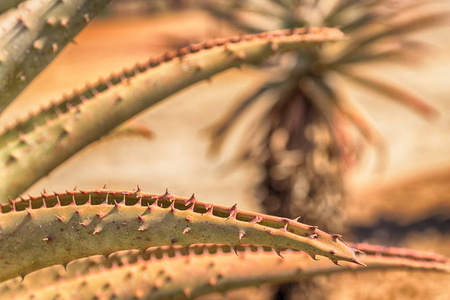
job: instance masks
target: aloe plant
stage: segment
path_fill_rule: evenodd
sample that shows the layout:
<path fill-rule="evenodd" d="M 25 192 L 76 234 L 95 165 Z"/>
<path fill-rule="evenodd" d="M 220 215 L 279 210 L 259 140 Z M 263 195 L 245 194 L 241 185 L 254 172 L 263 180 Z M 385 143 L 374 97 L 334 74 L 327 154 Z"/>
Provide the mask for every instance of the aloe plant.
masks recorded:
<path fill-rule="evenodd" d="M 315 224 L 307 225 L 297 219 L 261 214 L 199 201 L 194 198 L 179 198 L 167 192 L 161 195 L 147 194 L 138 188 L 134 191 L 121 191 L 102 189 L 94 191 L 72 191 L 50 194 L 44 191 L 39 197 L 20 197 L 30 186 L 80 150 L 109 133 L 121 134 L 120 126 L 135 115 L 183 89 L 228 69 L 248 63 L 261 66 L 269 57 L 288 52 L 308 62 L 314 62 L 312 55 L 329 43 L 343 43 L 347 39 L 340 30 L 327 27 L 298 27 L 216 39 L 187 46 L 150 59 L 87 86 L 4 129 L 0 134 L 0 159 L 2 167 L 0 173 L 0 281 L 5 281 L 0 287 L 0 297 L 56 297 L 71 298 L 73 286 L 90 287 L 80 295 L 93 297 L 154 298 L 169 296 L 191 297 L 210 292 L 269 282 L 276 283 L 353 270 L 353 265 L 366 269 L 413 268 L 438 272 L 448 272 L 447 258 L 411 251 L 379 248 L 345 243 L 340 234 L 323 232 Z M 0 5 L 0 54 L 0 113 L 4 110 L 17 96 L 110 0 L 24 0 L 20 1 L 6 1 Z M 239 266 L 227 273 L 196 274 L 188 284 L 179 281 L 189 273 L 189 265 L 176 277 L 159 278 L 148 287 L 146 279 L 163 274 L 164 270 L 181 266 L 181 259 L 164 259 L 141 264 L 138 271 L 145 271 L 154 263 L 162 266 L 163 273 L 143 274 L 142 281 L 125 292 L 112 289 L 105 275 L 112 271 L 125 281 L 133 277 L 135 265 L 120 268 L 105 262 L 97 264 L 95 256 L 85 260 L 90 267 L 75 260 L 96 255 L 107 256 L 116 251 L 137 249 L 138 253 L 151 255 L 171 256 L 172 252 L 188 254 L 191 244 L 198 255 L 182 257 L 208 266 L 211 262 L 210 249 L 221 249 L 213 259 L 225 266 L 231 263 Z M 269 277 L 257 262 L 262 254 L 268 266 L 279 263 L 280 257 L 304 260 L 306 276 L 298 276 L 299 266 L 285 262 L 282 268 L 267 269 Z M 316 260 L 316 255 L 328 257 L 335 265 L 347 260 L 350 264 L 341 269 L 327 261 L 316 262 L 305 258 L 305 253 Z M 290 74 L 295 76 L 273 86 L 279 88 L 292 85 L 300 74 Z M 41 286 L 39 278 L 48 271 L 54 280 Z M 74 278 L 57 268 L 61 264 L 78 274 Z M 168 249 L 144 251 L 154 246 L 172 246 Z M 119 253 L 109 257 L 117 257 L 119 265 L 127 256 Z M 271 248 L 275 253 L 258 251 L 262 246 Z M 330 224 L 341 217 L 337 213 L 329 218 Z M 239 258 L 228 255 L 232 248 Z M 243 260 L 254 267 L 246 270 Z M 200 246 L 206 244 L 227 244 L 218 246 Z M 378 259 L 372 253 L 381 253 L 383 257 Z M 426 107 L 419 102 L 419 111 Z M 26 277 L 23 282 L 15 277 Z M 361 257 L 361 250 L 368 253 Z M 270 83 L 265 89 L 273 88 Z"/>
<path fill-rule="evenodd" d="M 278 283 L 305 279 L 326 274 L 328 275 L 351 271 L 355 273 L 379 270 L 407 270 L 449 273 L 450 263 L 446 258 L 419 252 L 409 255 L 401 254 L 406 249 L 383 249 L 365 245 L 366 255 L 358 254 L 368 267 L 356 267 L 350 264 L 337 268 L 324 261 L 313 261 L 304 252 L 292 251 L 283 252 L 283 257 L 277 256 L 271 248 L 243 245 L 235 248 L 225 245 L 201 245 L 191 247 L 187 255 L 185 248 L 177 246 L 171 247 L 151 248 L 143 254 L 138 251 L 122 251 L 111 254 L 108 258 L 98 256 L 72 262 L 65 270 L 59 265 L 36 272 L 25 278 L 24 283 L 14 279 L 0 284 L 0 299 L 8 299 L 14 296 L 18 299 L 34 298 L 105 297 L 160 299 L 176 299 L 193 298 L 202 295 L 250 286 L 258 286 L 264 283 Z"/>
<path fill-rule="evenodd" d="M 6 265 L 10 262 L 17 262 L 1 272 L 0 281 L 18 276 L 23 276 L 32 271 L 55 264 L 66 264 L 74 259 L 90 255 L 101 254 L 106 255 L 118 250 L 136 248 L 143 251 L 149 247 L 180 244 L 188 248 L 191 244 L 208 243 L 230 244 L 236 246 L 242 243 L 270 246 L 278 251 L 289 249 L 302 250 L 314 257 L 320 255 L 328 257 L 337 264 L 339 260 L 345 260 L 360 264 L 356 258 L 353 250 L 341 241 L 339 235 L 330 235 L 313 226 L 302 224 L 297 221 L 263 215 L 239 210 L 234 206 L 230 208 L 201 202 L 192 197 L 188 199 L 176 198 L 167 193 L 162 195 L 150 195 L 137 192 L 104 191 L 100 190 L 93 192 L 84 191 L 42 196 L 37 198 L 25 199 L 3 206 L 0 217 L 2 234 L 0 248 L 1 255 L 0 264 Z"/>
<path fill-rule="evenodd" d="M 325 228 L 333 223 L 328 222 L 328 214 L 335 216 L 339 213 L 343 196 L 342 173 L 348 152 L 352 145 L 343 141 L 337 125 L 343 123 L 358 130 L 363 138 L 378 147 L 382 145 L 382 138 L 377 131 L 351 101 L 343 96 L 333 79 L 339 75 L 393 101 L 397 101 L 426 119 L 437 115 L 436 109 L 410 91 L 368 76 L 357 68 L 365 63 L 398 62 L 412 56 L 411 52 L 418 51 L 415 56 L 420 58 L 420 50 L 424 48 L 423 43 L 413 41 L 409 34 L 435 26 L 448 17 L 448 12 L 420 12 L 428 2 L 422 1 L 400 4 L 382 0 L 366 1 L 343 0 L 339 1 L 282 1 L 268 0 L 250 1 L 220 1 L 221 5 L 217 5 L 215 1 L 207 1 L 206 7 L 210 12 L 242 30 L 254 33 L 273 28 L 286 28 L 316 24 L 332 27 L 339 26 L 348 38 L 341 43 L 325 45 L 319 48 L 301 50 L 301 54 L 291 57 L 290 63 L 279 64 L 279 76 L 287 79 L 264 82 L 239 103 L 218 125 L 213 134 L 213 149 L 219 148 L 239 118 L 249 110 L 263 95 L 274 93 L 273 101 L 259 121 L 269 126 L 253 125 L 254 130 L 250 129 L 236 159 L 253 161 L 264 169 L 264 175 L 257 189 L 264 196 L 263 205 L 268 213 L 291 217 L 301 215 Z M 416 13 L 414 17 L 405 20 L 402 15 L 412 11 Z M 265 22 L 257 22 L 258 18 L 264 18 Z M 295 189 L 295 184 L 305 187 Z M 343 221 L 334 218 L 342 226 Z"/>
<path fill-rule="evenodd" d="M 427 119 L 431 119 L 438 114 L 432 106 L 409 90 L 369 76 L 362 66 L 366 65 L 376 67 L 376 63 L 398 63 L 420 59 L 424 44 L 413 39 L 410 35 L 421 30 L 432 28 L 449 17 L 448 12 L 426 10 L 429 1 L 416 1 L 400 3 L 382 0 L 366 1 L 343 0 L 335 1 L 305 1 L 250 0 L 238 1 L 207 1 L 206 7 L 211 13 L 243 31 L 255 33 L 271 29 L 301 26 L 339 26 L 348 39 L 341 43 L 324 45 L 320 48 L 301 50 L 299 55 L 286 54 L 276 62 L 268 65 L 272 71 L 276 64 L 278 75 L 275 80 L 270 78 L 248 93 L 217 125 L 213 133 L 212 149 L 217 152 L 240 118 L 252 112 L 252 107 L 271 99 L 261 116 L 248 126 L 236 155 L 237 163 L 250 162 L 262 170 L 262 176 L 255 187 L 255 193 L 266 213 L 287 217 L 302 215 L 305 221 L 316 224 L 322 228 L 345 231 L 345 192 L 343 180 L 345 170 L 350 168 L 358 154 L 352 139 L 363 139 L 373 145 L 382 161 L 386 155 L 383 138 L 364 115 L 342 91 L 341 83 L 346 80 L 380 96 L 399 103 Z M 289 288 L 279 292 L 288 299 L 298 299 L 298 294 Z M 357 129 L 358 135 L 349 137 L 347 128 Z M 323 290 L 313 285 L 312 290 Z"/>

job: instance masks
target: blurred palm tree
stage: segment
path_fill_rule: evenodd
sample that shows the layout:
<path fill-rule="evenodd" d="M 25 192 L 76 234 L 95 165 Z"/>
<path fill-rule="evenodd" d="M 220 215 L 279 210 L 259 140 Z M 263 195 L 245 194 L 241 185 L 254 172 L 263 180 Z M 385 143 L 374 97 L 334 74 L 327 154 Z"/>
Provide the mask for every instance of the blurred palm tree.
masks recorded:
<path fill-rule="evenodd" d="M 225 19 L 242 31 L 253 33 L 284 28 L 311 26 L 338 27 L 348 35 L 346 41 L 303 50 L 299 53 L 280 55 L 263 66 L 271 78 L 249 93 L 214 129 L 212 149 L 218 150 L 236 122 L 244 114 L 257 102 L 265 102 L 266 110 L 257 122 L 248 127 L 237 155 L 237 160 L 255 163 L 262 171 L 262 178 L 256 188 L 257 198 L 262 200 L 262 207 L 267 213 L 292 218 L 302 215 L 303 222 L 315 224 L 325 230 L 344 231 L 344 191 L 342 173 L 353 162 L 358 151 L 353 133 L 358 131 L 360 136 L 377 147 L 382 147 L 382 139 L 361 111 L 356 108 L 348 98 L 344 96 L 336 78 L 340 76 L 381 95 L 404 105 L 426 118 L 432 118 L 437 112 L 423 100 L 409 91 L 395 85 L 370 77 L 354 68 L 364 64 L 382 62 L 402 63 L 414 62 L 422 58 L 427 45 L 410 37 L 412 33 L 441 24 L 449 14 L 426 9 L 430 1 L 348 0 L 212 0 L 203 2 L 204 7 L 218 18 Z M 313 290 L 319 291 L 311 282 L 303 285 L 307 289 L 296 289 L 295 300 L 304 292 L 308 299 L 325 297 L 319 292 L 314 296 Z M 293 291 L 292 284 L 280 290 L 276 296 L 280 299 L 291 298 Z"/>

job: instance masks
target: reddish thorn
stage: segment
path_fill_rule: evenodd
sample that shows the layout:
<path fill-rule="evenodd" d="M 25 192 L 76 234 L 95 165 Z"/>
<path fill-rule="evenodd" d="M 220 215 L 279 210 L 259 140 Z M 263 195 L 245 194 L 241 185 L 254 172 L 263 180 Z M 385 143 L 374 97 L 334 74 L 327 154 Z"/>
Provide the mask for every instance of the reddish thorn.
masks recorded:
<path fill-rule="evenodd" d="M 282 258 L 284 259 L 284 258 L 281 254 L 281 250 L 279 250 L 275 249 L 276 254 Z"/>
<path fill-rule="evenodd" d="M 334 250 L 330 250 L 329 253 L 333 255 L 337 254 L 336 253 L 336 251 Z"/>
<path fill-rule="evenodd" d="M 262 219 L 262 217 L 258 215 L 257 214 L 253 220 L 248 223 L 252 224 L 256 224 L 259 223 Z"/>
<path fill-rule="evenodd" d="M 96 215 L 98 218 L 102 218 L 104 216 L 100 213 L 96 213 Z"/>
<path fill-rule="evenodd" d="M 107 188 L 107 184 L 105 183 L 102 189 L 106 190 Z"/>
<path fill-rule="evenodd" d="M 47 24 L 48 25 L 52 26 L 56 23 L 56 19 L 52 17 L 51 17 L 49 18 L 48 18 L 46 22 Z M 17 18 L 18 21 L 22 22 L 22 18 Z"/>
<path fill-rule="evenodd" d="M 342 235 L 338 234 L 332 234 L 331 236 L 334 242 L 335 240 L 335 242 L 340 238 L 342 238 Z"/>
<path fill-rule="evenodd" d="M 136 193 L 135 191 L 136 194 L 141 192 L 141 189 L 139 185 L 137 185 L 136 188 Z"/>
<path fill-rule="evenodd" d="M 316 233 L 311 234 L 313 235 L 307 236 L 311 239 L 315 239 L 319 237 L 320 236 Z"/>
<path fill-rule="evenodd" d="M 359 265 L 363 266 L 367 266 L 367 265 L 361 262 L 355 258 L 351 261 Z"/>
<path fill-rule="evenodd" d="M 77 187 L 76 185 L 73 189 L 73 191 L 77 191 Z"/>
<path fill-rule="evenodd" d="M 196 203 L 194 202 L 198 199 L 195 198 L 195 194 L 193 193 L 191 197 L 185 202 L 186 207 L 187 206 L 192 203 Z"/>
<path fill-rule="evenodd" d="M 147 229 L 143 226 L 140 226 L 138 229 L 138 231 L 142 232 L 146 230 Z"/>
<path fill-rule="evenodd" d="M 56 217 L 59 222 L 63 222 L 64 218 L 62 217 L 56 216 Z"/>
<path fill-rule="evenodd" d="M 338 260 L 330 260 L 336 265 L 342 267 L 338 262 Z"/>
<path fill-rule="evenodd" d="M 185 229 L 184 227 L 183 234 L 189 233 L 188 232 L 192 229 L 190 227 L 186 227 Z"/>
<path fill-rule="evenodd" d="M 245 235 L 245 233 L 243 232 L 239 232 L 238 235 L 240 241 Z"/>
<path fill-rule="evenodd" d="M 311 257 L 313 260 L 318 261 L 318 259 L 317 259 L 315 254 L 312 254 L 308 253 Z"/>
<path fill-rule="evenodd" d="M 26 207 L 25 209 L 29 217 L 30 216 L 31 218 L 32 214 L 31 210 L 28 210 Z"/>
<path fill-rule="evenodd" d="M 75 208 L 75 213 L 78 214 L 82 213 L 81 212 L 80 210 L 76 209 Z"/>
<path fill-rule="evenodd" d="M 212 215 L 213 209 L 213 205 L 209 204 L 205 204 L 205 206 L 206 212 L 204 212 L 208 215 Z"/>
<path fill-rule="evenodd" d="M 209 284 L 212 286 L 215 286 L 217 283 L 217 279 L 216 278 L 212 278 L 209 280 Z"/>
<path fill-rule="evenodd" d="M 230 209 L 230 214 L 228 218 L 226 219 L 228 220 L 230 218 L 236 219 L 236 215 L 238 210 L 237 209 L 237 203 L 235 203 Z"/>
<path fill-rule="evenodd" d="M 174 208 L 175 204 L 175 200 L 172 200 L 172 202 L 170 206 L 170 211 L 171 213 L 175 213 L 176 211 L 175 206 Z"/>
<path fill-rule="evenodd" d="M 101 231 L 97 228 L 96 228 L 93 233 L 93 235 L 101 233 L 99 232 Z"/>
<path fill-rule="evenodd" d="M 191 217 L 187 216 L 189 217 L 186 217 L 185 219 L 187 222 L 191 222 Z"/>
<path fill-rule="evenodd" d="M 178 240 L 174 239 L 171 239 L 171 246 L 173 246 L 176 242 Z"/>
<path fill-rule="evenodd" d="M 137 213 L 138 221 L 141 222 L 144 220 L 144 217 L 138 214 Z"/>
<path fill-rule="evenodd" d="M 283 219 L 283 220 L 285 223 L 283 227 L 284 228 L 279 228 L 283 231 L 287 231 L 288 226 L 290 221 L 289 219 Z"/>
<path fill-rule="evenodd" d="M 238 255 L 237 246 L 233 246 L 233 249 L 237 257 L 238 256 L 240 255 Z"/>
<path fill-rule="evenodd" d="M 308 229 L 314 232 L 315 232 L 316 229 L 318 229 L 318 226 L 309 226 Z"/>
<path fill-rule="evenodd" d="M 358 249 L 354 248 L 352 248 L 355 253 L 356 254 L 363 255 L 366 254 L 362 251 Z"/>
<path fill-rule="evenodd" d="M 270 49 L 274 52 L 276 52 L 278 50 L 279 46 L 271 41 L 269 41 L 270 45 Z"/>

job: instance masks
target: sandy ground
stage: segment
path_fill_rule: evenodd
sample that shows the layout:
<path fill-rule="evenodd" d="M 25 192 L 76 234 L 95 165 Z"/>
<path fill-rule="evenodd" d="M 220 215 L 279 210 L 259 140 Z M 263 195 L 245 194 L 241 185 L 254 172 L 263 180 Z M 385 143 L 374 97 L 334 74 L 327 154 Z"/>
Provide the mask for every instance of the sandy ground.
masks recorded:
<path fill-rule="evenodd" d="M 257 209 L 251 188 L 258 176 L 255 170 L 245 167 L 232 172 L 227 171 L 226 162 L 232 155 L 233 146 L 226 146 L 220 159 L 206 155 L 209 143 L 207 129 L 237 101 L 241 95 L 265 75 L 247 67 L 240 70 L 232 70 L 216 76 L 209 82 L 202 82 L 172 97 L 138 116 L 138 120 L 149 126 L 156 136 L 151 140 L 131 137 L 99 142 L 82 151 L 28 190 L 35 195 L 44 188 L 48 191 L 61 191 L 76 186 L 82 189 L 96 189 L 107 183 L 111 189 L 131 189 L 138 184 L 144 191 L 162 193 L 167 186 L 174 195 L 188 196 L 195 191 L 197 198 L 207 201 L 231 205 L 237 202 L 242 209 Z M 354 97 L 386 139 L 390 158 L 382 171 L 375 171 L 373 150 L 368 149 L 360 165 L 348 175 L 347 181 L 351 196 L 348 213 L 351 223 L 370 223 L 380 214 L 389 214 L 402 220 L 410 220 L 422 214 L 443 208 L 450 209 L 450 154 L 450 88 L 450 38 L 450 27 L 431 33 L 424 33 L 417 36 L 430 42 L 437 50 L 430 55 L 425 64 L 409 70 L 388 66 L 375 66 L 369 70 L 383 79 L 401 84 L 425 98 L 440 111 L 440 117 L 432 122 L 425 121 L 410 111 L 394 103 L 382 100 L 362 90 L 348 89 L 346 93 Z M 0 121 L 0 125 L 5 125 L 46 103 L 101 76 L 106 77 L 110 72 L 114 72 L 178 45 L 227 34 L 229 29 L 199 12 L 182 12 L 178 14 L 148 18 L 133 18 L 97 19 L 76 38 L 77 43 L 68 47 L 7 111 Z M 410 273 L 391 273 L 386 281 L 384 274 L 358 276 L 359 289 L 335 289 L 331 299 L 447 299 L 450 295 L 442 289 L 442 278 L 419 274 L 413 281 L 401 281 Z M 449 248 L 440 235 L 430 234 L 426 239 L 422 236 L 406 239 L 406 246 L 413 246 L 450 255 Z M 328 280 L 339 286 L 354 285 L 353 277 L 341 276 Z M 384 294 L 376 292 L 380 287 L 382 281 Z M 444 6 L 450 8 L 448 0 Z"/>

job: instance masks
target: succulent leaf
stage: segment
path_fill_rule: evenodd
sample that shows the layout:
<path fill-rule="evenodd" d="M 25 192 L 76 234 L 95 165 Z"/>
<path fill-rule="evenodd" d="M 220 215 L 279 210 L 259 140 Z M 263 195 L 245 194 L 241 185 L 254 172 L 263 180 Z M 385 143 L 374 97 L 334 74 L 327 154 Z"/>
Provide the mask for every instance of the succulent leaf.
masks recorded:
<path fill-rule="evenodd" d="M 199 81 L 204 80 L 227 69 L 239 66 L 245 63 L 253 63 L 262 61 L 268 56 L 276 53 L 295 50 L 316 45 L 324 42 L 342 39 L 342 34 L 338 29 L 322 28 L 302 28 L 251 35 L 238 36 L 227 39 L 219 39 L 199 44 L 194 44 L 149 60 L 146 64 L 138 64 L 133 68 L 99 82 L 95 85 L 77 93 L 13 128 L 8 130 L 0 140 L 0 160 L 5 166 L 0 174 L 0 199 L 15 198 L 33 183 L 47 174 L 77 152 L 138 113 L 171 95 Z M 20 176 L 26 171 L 28 176 Z"/>
<path fill-rule="evenodd" d="M 2 269 L 0 281 L 24 275 L 35 270 L 57 264 L 66 264 L 75 259 L 98 254 L 107 255 L 115 251 L 130 249 L 144 250 L 153 246 L 167 246 L 176 244 L 186 247 L 192 244 L 207 243 L 227 244 L 234 246 L 245 243 L 267 246 L 280 250 L 293 249 L 305 251 L 312 256 L 319 255 L 328 257 L 334 262 L 344 260 L 360 264 L 355 255 L 354 250 L 335 237 L 314 227 L 297 221 L 240 210 L 236 208 L 210 204 L 198 201 L 194 198 L 178 198 L 166 193 L 162 195 L 143 194 L 139 190 L 135 192 L 98 190 L 91 192 L 80 191 L 54 195 L 44 194 L 40 197 L 14 201 L 1 206 L 0 223 L 0 265 Z"/>
<path fill-rule="evenodd" d="M 2 14 L 6 11 L 17 6 L 20 3 L 26 1 L 24 0 L 2 0 L 0 3 L 0 14 Z"/>
<path fill-rule="evenodd" d="M 56 56 L 92 19 L 96 15 L 112 1 L 110 0 L 64 0 L 28 0 L 21 3 L 18 7 L 7 12 L 0 20 L 0 53 L 0 114 L 21 92 Z M 19 1 L 6 1 L 7 8 Z"/>
<path fill-rule="evenodd" d="M 215 292 L 270 283 L 280 283 L 304 280 L 313 277 L 348 272 L 364 272 L 378 270 L 414 270 L 450 273 L 450 265 L 447 258 L 434 257 L 430 254 L 414 251 L 414 255 L 393 255 L 394 253 L 411 251 L 406 249 L 386 248 L 369 245 L 362 245 L 364 249 L 375 250 L 359 256 L 368 266 L 364 267 L 347 264 L 337 267 L 324 260 L 314 262 L 306 253 L 290 250 L 283 252 L 283 258 L 276 255 L 274 249 L 257 246 L 241 245 L 234 248 L 228 245 L 198 245 L 190 247 L 188 254 L 185 248 L 178 246 L 147 249 L 143 255 L 138 251 L 123 251 L 114 253 L 107 257 L 94 257 L 72 262 L 67 267 L 67 273 L 59 265 L 27 275 L 22 283 L 18 280 L 11 280 L 0 284 L 0 299 L 8 299 L 14 296 L 18 299 L 26 299 L 32 296 L 39 299 L 46 299 L 78 297 L 91 298 L 97 295 L 107 298 L 117 297 L 124 300 L 133 297 L 149 299 L 178 299 L 191 298 Z"/>

